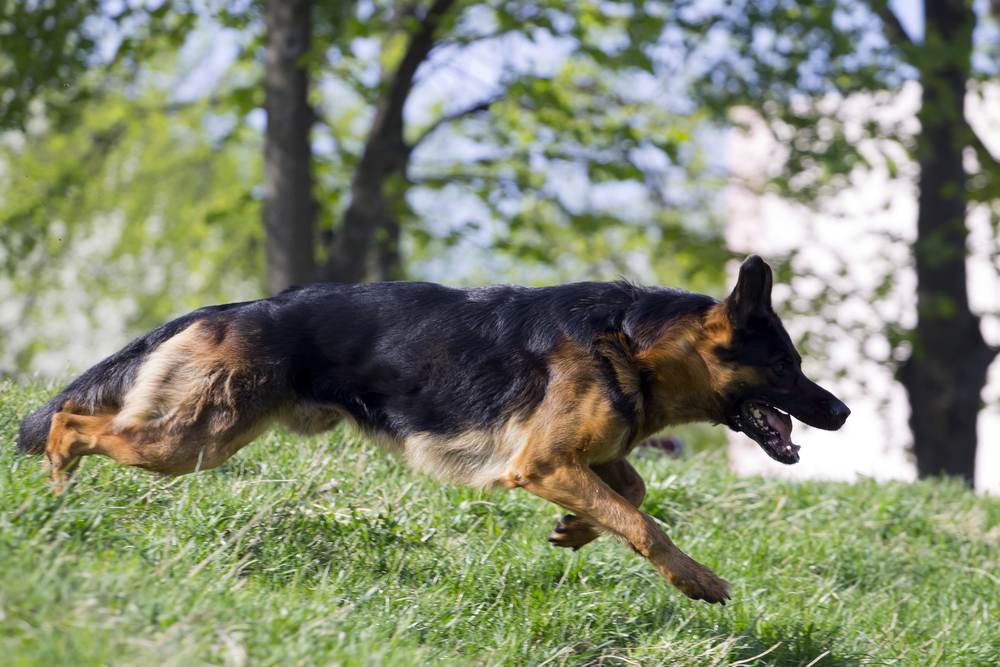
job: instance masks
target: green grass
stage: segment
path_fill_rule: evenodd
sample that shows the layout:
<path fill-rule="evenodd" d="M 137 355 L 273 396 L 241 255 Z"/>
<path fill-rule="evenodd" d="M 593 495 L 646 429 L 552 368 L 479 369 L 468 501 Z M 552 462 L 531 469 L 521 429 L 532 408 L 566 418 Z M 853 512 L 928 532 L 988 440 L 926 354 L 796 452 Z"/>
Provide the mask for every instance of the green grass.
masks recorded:
<path fill-rule="evenodd" d="M 44 400 L 46 394 L 0 382 L 0 662 L 6 665 L 411 665 L 429 663 L 511 665 L 766 665 L 830 667 L 834 665 L 1000 665 L 1000 500 L 980 497 L 953 482 L 840 484 L 736 478 L 719 459 L 700 454 L 690 460 L 644 459 L 637 462 L 650 487 L 644 509 L 662 521 L 680 547 L 731 581 L 733 600 L 725 608 L 689 601 L 663 581 L 649 564 L 607 537 L 576 553 L 551 548 L 544 539 L 560 510 L 521 491 L 479 492 L 447 486 L 411 471 L 349 432 L 308 439 L 273 431 L 217 471 L 170 480 L 95 458 L 85 461 L 77 486 L 56 497 L 40 476 L 38 459 L 16 456 L 12 445 L 19 419 Z"/>

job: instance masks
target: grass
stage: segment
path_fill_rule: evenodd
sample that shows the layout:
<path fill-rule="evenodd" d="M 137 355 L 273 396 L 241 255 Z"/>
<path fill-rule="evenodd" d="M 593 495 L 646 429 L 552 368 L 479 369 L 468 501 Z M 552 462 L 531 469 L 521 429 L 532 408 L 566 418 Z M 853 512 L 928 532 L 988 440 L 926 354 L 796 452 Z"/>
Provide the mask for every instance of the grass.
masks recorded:
<path fill-rule="evenodd" d="M 347 431 L 309 439 L 273 431 L 218 470 L 169 480 L 96 458 L 85 461 L 77 486 L 56 497 L 41 477 L 37 459 L 16 456 L 12 446 L 19 419 L 43 401 L 46 393 L 6 383 L 0 385 L 0 651 L 5 665 L 411 665 L 428 663 L 506 665 L 769 665 L 823 667 L 838 665 L 1000 665 L 1000 500 L 978 496 L 954 482 L 840 484 L 736 478 L 718 458 L 700 454 L 685 462 L 646 458 L 637 462 L 650 487 L 644 508 L 663 523 L 680 547 L 731 581 L 733 600 L 725 608 L 689 601 L 661 580 L 650 565 L 608 537 L 576 553 L 551 548 L 544 539 L 560 511 L 522 491 L 479 492 L 447 486 L 411 471 Z"/>

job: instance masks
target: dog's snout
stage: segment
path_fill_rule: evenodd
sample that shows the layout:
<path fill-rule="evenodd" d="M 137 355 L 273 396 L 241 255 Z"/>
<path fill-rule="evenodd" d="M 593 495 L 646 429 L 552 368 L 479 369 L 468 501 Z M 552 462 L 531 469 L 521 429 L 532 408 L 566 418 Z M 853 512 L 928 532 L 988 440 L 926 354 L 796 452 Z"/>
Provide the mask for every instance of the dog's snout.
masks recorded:
<path fill-rule="evenodd" d="M 843 424 L 851 413 L 851 411 L 846 404 L 839 400 L 835 400 L 831 402 L 828 409 L 831 417 L 841 425 Z"/>

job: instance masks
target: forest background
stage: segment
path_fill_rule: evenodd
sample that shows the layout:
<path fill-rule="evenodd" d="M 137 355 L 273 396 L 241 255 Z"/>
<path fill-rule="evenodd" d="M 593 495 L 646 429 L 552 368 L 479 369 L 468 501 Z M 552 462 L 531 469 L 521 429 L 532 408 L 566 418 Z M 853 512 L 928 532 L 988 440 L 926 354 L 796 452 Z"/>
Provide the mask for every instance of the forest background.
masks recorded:
<path fill-rule="evenodd" d="M 733 241 L 734 188 L 793 206 L 796 245 L 769 259 L 785 289 L 780 304 L 813 374 L 879 399 L 859 368 L 873 366 L 904 385 L 911 410 L 912 450 L 920 475 L 952 474 L 973 481 L 986 374 L 996 353 L 998 313 L 970 302 L 968 266 L 976 262 L 996 281 L 1000 219 L 1000 131 L 972 121 L 968 110 L 998 102 L 1000 2 L 948 0 L 893 4 L 875 0 L 682 0 L 675 2 L 342 2 L 315 0 L 218 1 L 10 0 L 0 3 L 0 372 L 15 379 L 67 377 L 171 317 L 205 304 L 263 297 L 297 282 L 426 279 L 466 285 L 508 281 L 536 284 L 620 277 L 724 295 L 729 267 L 752 248 Z M 831 247 L 822 266 L 809 253 L 843 193 L 874 178 L 902 185 L 918 203 L 903 233 L 875 230 L 880 250 L 860 269 L 854 247 Z M 767 136 L 770 148 L 758 171 L 740 171 L 727 158 L 731 137 L 741 132 Z M 917 91 L 913 114 L 894 113 L 905 92 Z M 835 344 L 855 351 L 837 360 L 828 353 Z"/>

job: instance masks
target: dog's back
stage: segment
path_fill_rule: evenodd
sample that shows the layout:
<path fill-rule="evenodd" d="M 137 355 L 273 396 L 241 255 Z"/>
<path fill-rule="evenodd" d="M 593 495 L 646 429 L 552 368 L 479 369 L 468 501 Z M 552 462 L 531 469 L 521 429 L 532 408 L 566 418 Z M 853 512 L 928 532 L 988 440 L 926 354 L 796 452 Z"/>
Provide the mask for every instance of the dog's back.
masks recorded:
<path fill-rule="evenodd" d="M 270 299 L 202 308 L 163 325 L 90 368 L 21 424 L 17 445 L 24 454 L 43 453 L 54 414 L 71 401 L 75 411 L 95 413 L 119 411 L 141 368 L 156 349 L 197 322 L 211 322 L 216 327 L 253 334 L 253 348 L 245 352 L 271 368 L 281 368 L 281 379 L 303 401 L 339 405 L 362 426 L 401 432 L 458 430 L 472 423 L 492 423 L 505 412 L 538 400 L 545 387 L 545 356 L 563 335 L 585 344 L 596 332 L 618 327 L 636 294 L 627 284 L 589 283 L 543 288 L 508 285 L 461 289 L 426 283 L 401 282 L 354 285 L 321 284 L 296 287 Z"/>
<path fill-rule="evenodd" d="M 342 405 L 359 424 L 401 435 L 417 432 L 453 433 L 477 425 L 491 425 L 508 413 L 540 401 L 547 378 L 547 359 L 562 338 L 587 347 L 598 332 L 618 330 L 634 297 L 624 286 L 598 283 L 539 288 L 505 285 L 468 289 L 451 288 L 433 284 L 400 282 L 351 286 L 311 285 L 281 305 L 272 328 L 264 333 L 264 348 L 278 352 L 290 365 L 288 372 L 297 395 L 305 400 Z"/>

